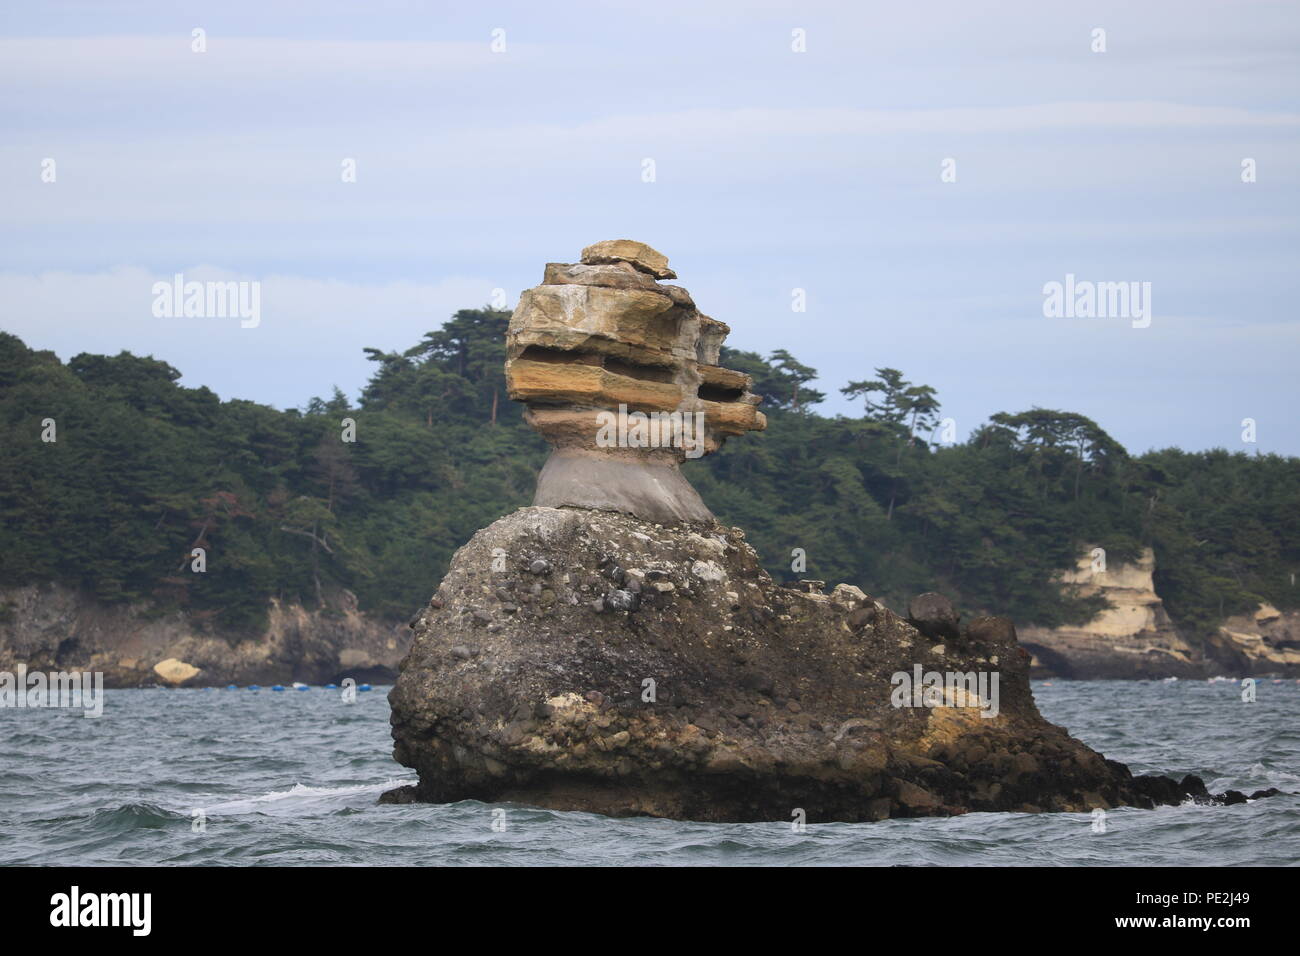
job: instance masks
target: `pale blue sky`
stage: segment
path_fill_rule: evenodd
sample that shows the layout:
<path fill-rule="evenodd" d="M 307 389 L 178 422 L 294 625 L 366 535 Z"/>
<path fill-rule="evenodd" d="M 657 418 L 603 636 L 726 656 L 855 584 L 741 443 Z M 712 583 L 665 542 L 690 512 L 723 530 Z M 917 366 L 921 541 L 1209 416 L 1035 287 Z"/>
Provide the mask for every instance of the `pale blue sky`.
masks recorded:
<path fill-rule="evenodd" d="M 184 371 L 183 383 L 290 407 L 337 384 L 354 396 L 369 372 L 361 348 L 405 349 L 457 308 L 483 305 L 499 286 L 513 303 L 549 261 L 575 261 L 582 246 L 603 238 L 638 238 L 664 251 L 704 311 L 732 325 L 731 346 L 765 352 L 783 347 L 819 370 L 829 412 L 852 410 L 837 388 L 886 364 L 935 387 L 961 438 L 994 411 L 1053 406 L 1089 414 L 1134 452 L 1171 445 L 1300 453 L 1300 320 L 1294 307 L 1300 287 L 1300 5 L 1240 2 L 936 3 L 437 3 L 95 2 L 6 6 L 0 31 L 0 327 L 67 358 L 79 351 L 152 353 Z M 175 273 L 262 281 L 262 325 L 242 330 L 237 320 L 154 318 L 151 283 Z M 1045 319 L 1041 287 L 1069 273 L 1088 280 L 1152 282 L 1153 322 L 1143 330 L 1124 319 Z M 1241 444 L 1242 418 L 1258 420 L 1258 446 Z M 358 183 L 341 183 L 343 158 L 357 159 Z M 190 52 L 192 28 L 207 30 L 207 53 Z M 1258 182 L 1241 183 L 1242 158 L 1257 160 Z M 792 288 L 807 289 L 808 312 L 791 312 Z M 940 182 L 940 163 L 956 159 L 957 183 Z M 57 182 L 41 183 L 41 160 L 55 158 Z M 1095 27 L 1106 29 L 1106 53 L 1090 52 Z M 791 52 L 793 29 L 806 30 L 807 53 Z M 490 52 L 493 29 L 505 29 L 506 52 Z M 655 160 L 657 181 L 641 182 L 642 159 Z"/>

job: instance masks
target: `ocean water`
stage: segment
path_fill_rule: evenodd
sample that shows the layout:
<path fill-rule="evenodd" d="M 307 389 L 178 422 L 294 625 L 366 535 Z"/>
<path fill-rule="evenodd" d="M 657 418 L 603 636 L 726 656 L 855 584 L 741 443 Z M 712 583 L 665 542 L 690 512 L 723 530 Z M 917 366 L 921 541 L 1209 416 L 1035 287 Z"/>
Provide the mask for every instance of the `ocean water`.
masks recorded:
<path fill-rule="evenodd" d="M 338 690 L 108 690 L 103 718 L 86 720 L 77 710 L 0 708 L 0 861 L 6 864 L 323 865 L 665 865 L 1296 865 L 1300 850 L 1300 683 L 1262 681 L 1255 704 L 1242 703 L 1236 682 L 1035 682 L 1035 694 L 1045 715 L 1100 751 L 1140 772 L 1201 775 L 1212 790 L 1282 788 L 1285 794 L 1239 806 L 1111 810 L 1098 834 L 1089 814 L 983 814 L 862 824 L 818 823 L 813 815 L 801 834 L 786 821 L 757 824 L 709 824 L 648 819 L 620 819 L 469 801 L 448 805 L 378 806 L 381 791 L 414 779 L 391 759 L 386 690 L 380 686 L 344 704 Z"/>

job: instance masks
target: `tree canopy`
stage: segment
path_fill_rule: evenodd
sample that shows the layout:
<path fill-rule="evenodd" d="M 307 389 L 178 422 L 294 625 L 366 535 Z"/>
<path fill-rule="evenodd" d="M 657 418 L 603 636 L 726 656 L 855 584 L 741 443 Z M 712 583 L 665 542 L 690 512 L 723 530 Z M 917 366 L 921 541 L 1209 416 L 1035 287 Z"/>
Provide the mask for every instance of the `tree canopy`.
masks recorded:
<path fill-rule="evenodd" d="M 0 584 L 57 581 L 87 590 L 104 602 L 143 601 L 159 613 L 184 607 L 199 624 L 236 634 L 261 624 L 272 596 L 334 610 L 350 604 L 387 619 L 404 618 L 429 597 L 455 549 L 492 520 L 529 502 L 547 448 L 506 398 L 503 371 L 506 312 L 464 309 L 403 353 L 366 349 L 374 370 L 355 405 L 338 389 L 288 412 L 179 385 L 179 371 L 152 357 L 76 355 L 66 363 L 0 332 Z M 1169 449 L 1134 457 L 1085 415 L 1046 409 L 997 414 L 961 444 L 935 443 L 941 405 L 937 391 L 887 367 L 840 390 L 863 401 L 861 417 L 820 415 L 815 371 L 782 349 L 767 356 L 726 348 L 722 363 L 751 374 L 769 420 L 768 430 L 731 441 L 717 454 L 684 467 L 719 520 L 743 527 L 775 577 L 851 582 L 898 607 L 917 591 L 942 590 L 965 611 L 1010 614 L 1020 623 L 1054 625 L 1087 620 L 1098 608 L 1053 586 L 1051 578 L 1096 544 L 1115 562 L 1154 547 L 1157 585 L 1173 618 L 1193 637 L 1261 601 L 1294 608 L 1300 550 L 1300 461 L 1293 458 Z M 795 548 L 806 552 L 807 571 L 790 571 Z M 206 550 L 206 571 L 192 571 L 193 548 Z M 41 440 L 46 419 L 54 419 L 56 441 Z M 342 440 L 349 421 L 356 441 Z"/>

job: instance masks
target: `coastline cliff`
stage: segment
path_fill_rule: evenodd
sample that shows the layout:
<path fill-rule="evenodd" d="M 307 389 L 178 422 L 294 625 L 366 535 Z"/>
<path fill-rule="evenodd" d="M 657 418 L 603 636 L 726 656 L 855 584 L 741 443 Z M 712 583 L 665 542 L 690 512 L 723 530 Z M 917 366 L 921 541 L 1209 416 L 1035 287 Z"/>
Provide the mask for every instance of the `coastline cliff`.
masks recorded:
<path fill-rule="evenodd" d="M 398 663 L 410 645 L 410 631 L 405 625 L 378 622 L 347 605 L 322 611 L 272 600 L 265 626 L 257 632 L 228 636 L 210 632 L 184 611 L 157 613 L 146 603 L 105 605 L 77 591 L 55 584 L 0 589 L 0 671 L 13 671 L 21 663 L 30 671 L 102 671 L 107 688 L 287 683 L 297 681 L 316 685 L 351 677 L 359 681 L 386 682 L 395 678 Z"/>
<path fill-rule="evenodd" d="M 216 686 L 231 683 L 328 682 L 347 677 L 378 683 L 393 681 L 412 639 L 411 628 L 358 610 L 344 597 L 336 607 L 322 610 L 271 600 L 266 626 L 229 635 L 211 633 L 205 624 L 183 611 L 158 612 L 147 602 L 107 605 L 82 592 L 54 583 L 0 589 L 0 670 L 12 670 L 20 662 L 32 670 L 102 670 L 108 687 L 177 686 Z M 1201 643 L 1186 639 L 1170 618 L 1153 583 L 1154 558 L 1147 548 L 1135 563 L 1114 562 L 1106 572 L 1094 575 L 1087 557 L 1059 583 L 1084 595 L 1099 594 L 1112 605 L 1083 625 L 1054 628 L 1019 626 L 1020 645 L 1031 655 L 1029 677 L 1068 679 L 1143 679 L 1265 676 L 1300 677 L 1300 613 L 1262 604 L 1256 612 L 1225 617 Z"/>
<path fill-rule="evenodd" d="M 1031 676 L 1078 679 L 1124 679 L 1201 678 L 1216 676 L 1300 676 L 1300 612 L 1281 612 L 1263 603 L 1255 613 L 1233 615 L 1222 620 L 1212 634 L 1199 642 L 1185 637 L 1168 615 L 1155 583 L 1156 560 L 1152 548 L 1145 548 L 1134 562 L 1113 562 L 1101 569 L 1094 568 L 1089 548 L 1074 571 L 1058 576 L 1057 583 L 1062 589 L 1082 597 L 1102 596 L 1109 605 L 1085 624 L 1053 628 L 1026 626 L 1019 630 L 1022 645 L 1032 654 Z"/>

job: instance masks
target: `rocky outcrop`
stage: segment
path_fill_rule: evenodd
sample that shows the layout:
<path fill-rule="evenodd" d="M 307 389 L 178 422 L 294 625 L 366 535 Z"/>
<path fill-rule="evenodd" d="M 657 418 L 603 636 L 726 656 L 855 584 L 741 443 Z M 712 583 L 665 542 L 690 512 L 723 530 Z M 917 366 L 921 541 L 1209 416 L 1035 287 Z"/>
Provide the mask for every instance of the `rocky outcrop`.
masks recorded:
<path fill-rule="evenodd" d="M 1207 651 L 1221 667 L 1235 675 L 1268 675 L 1300 677 L 1300 611 L 1281 612 L 1270 604 L 1261 604 L 1254 613 L 1228 617 L 1207 642 Z"/>
<path fill-rule="evenodd" d="M 383 681 L 395 678 L 397 665 L 411 643 L 408 627 L 375 622 L 352 607 L 322 612 L 273 601 L 263 632 L 231 639 L 201 630 L 181 611 L 161 615 L 145 605 L 106 605 L 58 584 L 4 589 L 0 596 L 0 671 L 13 671 L 20 662 L 32 671 L 85 670 L 102 672 L 107 687 L 196 686 L 300 681 L 316 685 L 350 676 L 360 680 Z"/>
<path fill-rule="evenodd" d="M 765 573 L 740 529 L 688 524 L 666 526 L 593 509 L 521 508 L 478 533 L 457 555 L 431 603 L 416 617 L 416 639 L 390 697 L 396 760 L 419 771 L 419 784 L 386 795 L 387 801 L 511 801 L 568 810 L 720 821 L 787 820 L 800 809 L 812 820 L 862 821 L 985 810 L 1082 810 L 1210 797 L 1197 782 L 1134 777 L 1040 717 L 1028 684 L 1028 660 L 1008 619 L 976 617 L 955 637 L 937 642 L 853 587 L 839 586 L 829 595 L 779 586 Z M 942 687 L 926 696 L 924 675 L 939 675 Z M 973 679 L 956 687 L 947 675 Z"/>
<path fill-rule="evenodd" d="M 201 669 L 175 658 L 168 658 L 152 666 L 154 671 L 166 683 L 175 686 L 180 686 L 189 682 L 202 673 Z"/>
<path fill-rule="evenodd" d="M 934 592 L 928 592 L 917 596 L 910 601 L 908 607 L 908 621 L 925 636 L 941 642 L 959 636 L 959 616 L 947 598 Z"/>
<path fill-rule="evenodd" d="M 1058 577 L 1059 585 L 1081 596 L 1101 595 L 1111 605 L 1084 625 L 1053 628 L 1029 626 L 1020 629 L 1021 644 L 1032 653 L 1031 676 L 1082 679 L 1156 679 L 1168 677 L 1254 676 L 1300 676 L 1300 612 L 1282 612 L 1264 603 L 1254 613 L 1227 617 L 1207 639 L 1192 642 L 1184 638 L 1166 611 L 1154 583 L 1155 559 L 1152 549 L 1145 548 L 1135 563 L 1111 562 L 1105 570 L 1094 570 L 1090 552 L 1079 559 L 1076 571 Z"/>
<path fill-rule="evenodd" d="M 1021 643 L 1033 654 L 1033 676 L 1055 676 L 1073 678 L 1150 678 L 1204 676 L 1204 665 L 1199 650 L 1184 640 L 1168 615 L 1153 585 L 1154 553 L 1146 547 L 1135 563 L 1110 562 L 1104 570 L 1094 570 L 1090 548 L 1079 560 L 1076 570 L 1059 577 L 1060 585 L 1084 597 L 1100 595 L 1111 605 L 1085 625 L 1059 628 L 1025 627 L 1020 630 Z"/>
<path fill-rule="evenodd" d="M 1060 811 L 1213 799 L 1197 778 L 1136 777 L 1041 718 L 1029 687 L 1029 659 L 1006 618 L 978 617 L 964 625 L 940 595 L 923 595 L 910 609 L 915 627 L 855 587 L 840 584 L 827 596 L 813 580 L 788 589 L 772 581 L 740 529 L 723 527 L 689 494 L 674 451 L 630 446 L 611 456 L 595 439 L 602 411 L 635 398 L 658 410 L 704 408 L 712 447 L 726 434 L 762 425 L 746 387 L 716 366 L 717 324 L 706 328 L 684 290 L 655 292 L 646 284 L 668 276 L 667 259 L 639 244 L 621 241 L 589 247 L 580 265 L 547 267 L 548 283 L 525 293 L 510 323 L 511 395 L 529 403 L 529 420 L 555 444 L 564 481 L 543 470 L 536 504 L 492 523 L 457 552 L 435 595 L 412 622 L 416 637 L 390 696 L 395 758 L 418 772 L 418 784 L 386 793 L 385 801 L 515 801 L 559 809 L 717 821 L 863 821 L 987 810 Z M 701 384 L 710 378 L 734 385 L 723 402 L 708 398 Z"/>
<path fill-rule="evenodd" d="M 655 521 L 708 521 L 713 517 L 678 468 L 682 461 L 715 451 L 727 437 L 766 426 L 748 375 L 718 366 L 719 351 L 729 327 L 700 313 L 686 290 L 657 281 L 675 277 L 665 256 L 640 242 L 613 239 L 586 247 L 580 264 L 547 264 L 543 284 L 525 291 L 510 321 L 507 338 L 506 378 L 510 397 L 527 405 L 526 418 L 554 448 L 539 477 L 534 504 L 553 507 L 570 506 L 619 511 Z"/>

